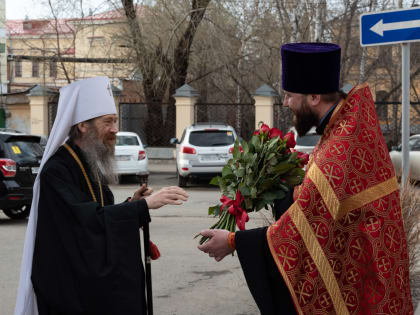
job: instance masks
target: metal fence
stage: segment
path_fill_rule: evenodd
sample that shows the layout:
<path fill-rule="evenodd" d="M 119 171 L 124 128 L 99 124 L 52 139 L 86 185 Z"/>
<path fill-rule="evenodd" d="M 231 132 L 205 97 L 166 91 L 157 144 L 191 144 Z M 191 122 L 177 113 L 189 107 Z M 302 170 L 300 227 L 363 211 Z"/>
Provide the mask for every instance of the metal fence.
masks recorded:
<path fill-rule="evenodd" d="M 254 104 L 213 104 L 197 103 L 194 107 L 194 122 L 221 122 L 232 126 L 240 137 L 246 140 L 250 138 L 255 128 L 255 108 Z"/>
<path fill-rule="evenodd" d="M 57 114 L 57 110 L 58 106 L 57 102 L 49 102 L 48 105 L 48 135 L 49 135 L 51 131 Z"/>
<path fill-rule="evenodd" d="M 146 103 L 123 103 L 119 105 L 119 129 L 125 131 L 131 131 L 139 134 L 143 142 L 151 146 L 169 146 L 169 139 L 175 136 L 176 113 L 174 104 Z M 234 127 L 237 132 L 243 139 L 249 140 L 255 128 L 255 108 L 254 104 L 211 104 L 197 103 L 194 108 L 194 122 L 223 122 Z M 375 103 L 382 131 L 387 142 L 388 148 L 401 143 L 401 102 L 393 102 L 377 102 Z M 289 109 L 282 106 L 282 104 L 275 104 L 273 111 L 273 126 L 285 132 L 292 126 L 293 115 Z M 410 134 L 420 134 L 420 102 L 411 102 L 410 107 Z M 57 102 L 50 102 L 48 105 L 48 131 L 51 131 L 57 111 Z"/>
<path fill-rule="evenodd" d="M 160 147 L 170 146 L 169 140 L 175 136 L 176 113 L 174 104 L 150 103 L 121 103 L 119 106 L 119 130 L 135 132 L 141 137 L 142 142 L 149 146 Z"/>
<path fill-rule="evenodd" d="M 388 148 L 390 148 L 401 143 L 401 139 L 402 105 L 400 102 L 376 102 L 375 104 L 382 131 L 387 142 Z M 410 134 L 420 134 L 420 102 L 410 102 Z"/>

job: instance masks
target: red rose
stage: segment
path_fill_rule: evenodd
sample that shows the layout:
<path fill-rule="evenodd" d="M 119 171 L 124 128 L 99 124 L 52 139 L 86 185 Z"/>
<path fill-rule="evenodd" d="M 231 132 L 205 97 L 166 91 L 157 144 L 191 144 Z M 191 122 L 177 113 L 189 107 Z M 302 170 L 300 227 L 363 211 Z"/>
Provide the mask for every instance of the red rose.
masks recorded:
<path fill-rule="evenodd" d="M 261 133 L 259 132 L 261 131 L 257 130 L 253 132 L 253 135 L 258 135 Z"/>
<path fill-rule="evenodd" d="M 264 133 L 268 133 L 270 129 L 268 125 L 264 124 L 262 124 L 260 128 L 260 130 Z"/>
<path fill-rule="evenodd" d="M 309 154 L 300 152 L 298 152 L 298 160 L 299 158 L 302 166 L 306 165 L 309 161 Z"/>
<path fill-rule="evenodd" d="M 286 144 L 288 148 L 294 148 L 296 144 L 296 143 L 293 132 L 288 132 L 284 137 L 285 141 L 286 139 Z"/>
<path fill-rule="evenodd" d="M 278 137 L 282 138 L 283 135 L 281 130 L 280 130 L 276 128 L 271 128 L 268 133 L 270 138 L 272 139 L 273 138 Z"/>

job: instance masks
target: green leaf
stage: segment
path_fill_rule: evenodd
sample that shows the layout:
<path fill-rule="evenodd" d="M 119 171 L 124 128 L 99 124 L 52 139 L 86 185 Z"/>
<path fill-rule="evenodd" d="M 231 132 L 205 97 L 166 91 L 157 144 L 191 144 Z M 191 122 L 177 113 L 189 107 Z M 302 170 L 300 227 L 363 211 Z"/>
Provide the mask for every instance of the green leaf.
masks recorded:
<path fill-rule="evenodd" d="M 283 179 L 285 179 L 287 184 L 292 187 L 293 186 L 299 185 L 302 181 L 303 178 L 294 176 L 288 176 Z"/>
<path fill-rule="evenodd" d="M 278 188 L 281 188 L 283 191 L 288 192 L 289 190 L 289 188 L 285 185 L 284 185 L 281 183 L 276 184 L 280 187 Z"/>
<path fill-rule="evenodd" d="M 251 139 L 251 143 L 255 149 L 256 152 L 260 151 L 261 145 L 261 143 L 259 137 L 255 136 L 254 135 Z"/>
<path fill-rule="evenodd" d="M 290 162 L 295 162 L 297 158 L 298 154 L 298 152 L 294 152 L 290 154 L 288 160 Z"/>
<path fill-rule="evenodd" d="M 252 171 L 250 172 L 249 172 L 246 178 L 245 183 L 248 186 L 253 186 L 255 184 L 254 175 Z"/>
<path fill-rule="evenodd" d="M 240 187 L 240 191 L 241 193 L 244 197 L 246 196 L 250 196 L 251 194 L 250 189 L 246 186 L 242 186 L 244 187 Z"/>
<path fill-rule="evenodd" d="M 242 140 L 241 143 L 241 145 L 243 149 L 243 155 L 247 155 L 245 154 L 249 153 L 249 147 L 246 141 Z"/>
<path fill-rule="evenodd" d="M 279 198 L 279 196 L 278 192 L 274 191 L 265 191 L 260 197 L 265 200 L 271 201 L 271 202 L 275 200 L 276 199 L 280 199 L 284 197 L 284 192 L 282 192 L 283 194 L 283 196 Z"/>
<path fill-rule="evenodd" d="M 283 163 L 271 168 L 271 171 L 279 175 L 284 174 L 290 170 L 296 167 L 295 166 L 295 165 L 287 163 Z"/>
<path fill-rule="evenodd" d="M 277 144 L 279 139 L 280 138 L 276 137 L 272 139 L 268 142 L 268 150 L 270 150 L 274 148 Z"/>
<path fill-rule="evenodd" d="M 232 166 L 226 165 L 225 165 L 222 170 L 222 177 L 227 177 L 225 176 L 232 175 L 233 173 L 231 167 Z"/>
<path fill-rule="evenodd" d="M 253 202 L 252 198 L 245 197 L 244 200 L 245 204 L 245 208 L 248 210 L 252 210 L 253 208 Z"/>
<path fill-rule="evenodd" d="M 217 177 L 213 177 L 210 181 L 209 184 L 212 185 L 219 186 L 219 176 L 215 176 Z"/>
<path fill-rule="evenodd" d="M 218 216 L 219 215 L 221 211 L 220 212 L 221 208 L 221 205 L 220 204 L 212 207 L 209 207 L 208 211 L 208 215 Z"/>
<path fill-rule="evenodd" d="M 270 160 L 274 158 L 276 154 L 274 153 L 269 153 L 268 157 L 265 159 Z"/>
<path fill-rule="evenodd" d="M 226 184 L 222 177 L 218 176 L 217 179 L 218 177 L 219 186 L 222 192 L 225 192 L 226 190 Z"/>
<path fill-rule="evenodd" d="M 260 185 L 259 186 L 260 191 L 263 191 L 268 189 L 272 187 L 276 182 L 276 181 L 272 179 L 267 179 L 269 180 L 262 181 L 264 182 Z"/>
<path fill-rule="evenodd" d="M 258 200 L 255 206 L 255 211 L 258 211 L 265 207 L 265 205 L 268 203 L 264 200 Z"/>
<path fill-rule="evenodd" d="M 251 198 L 256 198 L 257 193 L 257 189 L 255 186 L 251 188 Z"/>
<path fill-rule="evenodd" d="M 241 154 L 239 147 L 239 145 L 238 140 L 236 140 L 234 145 L 233 154 L 233 158 L 237 160 L 238 159 L 240 158 Z"/>
<path fill-rule="evenodd" d="M 234 174 L 237 176 L 235 177 L 242 178 L 243 178 L 245 174 L 245 168 L 242 166 L 240 166 L 236 171 L 235 169 Z"/>

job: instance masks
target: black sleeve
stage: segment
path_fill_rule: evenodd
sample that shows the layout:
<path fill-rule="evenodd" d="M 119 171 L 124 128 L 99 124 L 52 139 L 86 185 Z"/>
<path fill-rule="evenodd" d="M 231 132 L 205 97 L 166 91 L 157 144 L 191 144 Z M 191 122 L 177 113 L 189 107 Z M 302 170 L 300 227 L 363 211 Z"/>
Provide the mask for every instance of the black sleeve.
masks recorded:
<path fill-rule="evenodd" d="M 82 191 L 79 186 L 72 182 L 69 178 L 68 170 L 63 166 L 59 165 L 55 165 L 55 167 L 50 167 L 41 173 L 41 191 L 46 191 L 51 197 L 53 196 L 58 199 L 57 201 L 63 205 L 62 210 L 68 210 L 68 214 L 79 222 L 83 222 L 89 220 L 91 224 L 97 224 L 102 225 L 107 218 L 118 221 L 123 220 L 129 220 L 138 221 L 138 228 L 151 221 L 147 204 L 144 199 L 138 201 L 126 202 L 115 205 L 108 205 L 102 208 L 99 204 L 91 200 L 91 196 Z"/>
<path fill-rule="evenodd" d="M 276 222 L 283 214 L 293 203 L 294 202 L 293 197 L 293 189 L 290 189 L 286 194 L 286 196 L 282 199 L 275 199 L 274 204 L 273 213 L 273 217 L 274 215 Z"/>
<path fill-rule="evenodd" d="M 52 306 L 59 312 L 67 314 L 118 314 L 114 310 L 119 309 L 120 314 L 139 314 L 144 306 L 144 272 L 141 261 L 140 234 L 138 228 L 151 221 L 146 200 L 141 200 L 102 207 L 98 203 L 91 201 L 90 194 L 82 191 L 63 164 L 45 169 L 41 174 L 40 183 L 40 195 L 38 207 L 38 217 L 32 271 L 32 281 L 36 291 L 48 305 Z"/>
<path fill-rule="evenodd" d="M 266 238 L 267 227 L 236 232 L 235 237 L 236 248 L 241 265 L 249 288 L 262 315 L 295 315 L 296 311 L 289 292 L 270 252 Z"/>

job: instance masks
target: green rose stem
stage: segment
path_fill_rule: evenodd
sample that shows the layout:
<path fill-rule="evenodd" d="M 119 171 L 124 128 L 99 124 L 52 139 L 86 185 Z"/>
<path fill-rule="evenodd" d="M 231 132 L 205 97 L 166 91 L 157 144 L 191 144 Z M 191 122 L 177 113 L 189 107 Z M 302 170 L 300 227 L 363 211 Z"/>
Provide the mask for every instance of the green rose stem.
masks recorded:
<path fill-rule="evenodd" d="M 227 209 L 224 209 L 218 221 L 212 226 L 208 229 L 222 229 L 227 230 L 231 232 L 235 232 L 236 228 L 236 220 L 234 216 L 229 213 Z M 206 242 L 209 238 L 210 237 L 202 236 L 199 242 L 200 244 L 201 245 Z M 201 236 L 201 234 L 197 234 L 194 238 Z"/>

